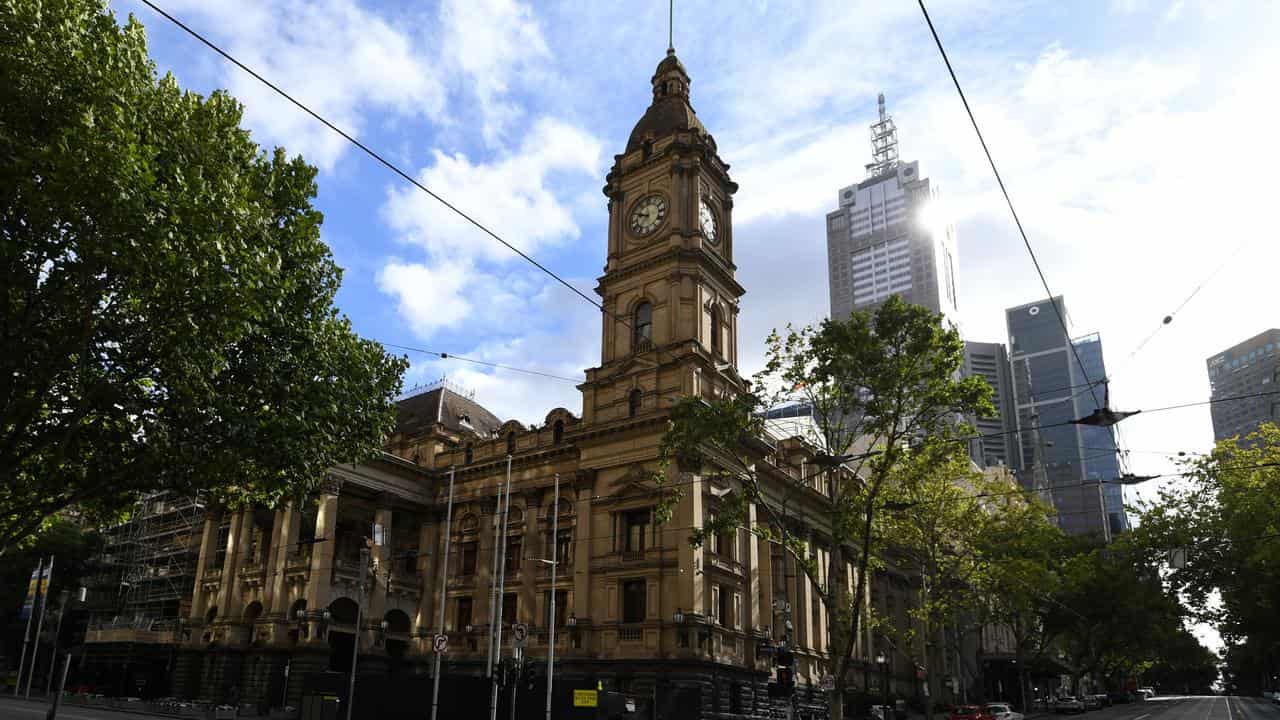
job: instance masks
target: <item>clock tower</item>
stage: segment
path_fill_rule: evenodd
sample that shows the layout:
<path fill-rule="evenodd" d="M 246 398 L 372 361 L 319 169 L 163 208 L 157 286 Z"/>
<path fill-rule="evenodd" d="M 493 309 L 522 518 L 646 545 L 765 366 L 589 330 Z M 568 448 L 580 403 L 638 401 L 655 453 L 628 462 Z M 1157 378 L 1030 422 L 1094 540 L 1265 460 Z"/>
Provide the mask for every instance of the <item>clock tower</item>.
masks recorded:
<path fill-rule="evenodd" d="M 690 103 L 690 77 L 670 48 L 652 76 L 652 102 L 631 132 L 624 152 L 616 156 L 603 189 L 609 208 L 607 263 L 595 291 L 603 298 L 601 366 L 588 370 L 584 385 L 584 422 L 603 422 L 640 415 L 669 407 L 670 401 L 684 395 L 707 396 L 744 389 L 737 370 L 739 300 L 745 291 L 736 280 L 733 260 L 732 197 L 737 187 L 728 174 L 729 166 L 718 156 L 715 140 L 702 124 Z"/>

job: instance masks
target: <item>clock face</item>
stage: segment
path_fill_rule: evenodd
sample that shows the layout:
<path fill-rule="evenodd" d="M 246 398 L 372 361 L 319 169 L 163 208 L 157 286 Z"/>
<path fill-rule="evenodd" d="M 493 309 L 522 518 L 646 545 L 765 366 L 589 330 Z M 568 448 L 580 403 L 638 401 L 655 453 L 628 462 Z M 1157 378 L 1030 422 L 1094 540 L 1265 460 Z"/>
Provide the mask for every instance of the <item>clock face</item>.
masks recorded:
<path fill-rule="evenodd" d="M 646 196 L 633 207 L 629 221 L 631 231 L 638 236 L 648 235 L 662 225 L 667 211 L 667 205 L 665 199 L 660 195 L 654 195 Z"/>
<path fill-rule="evenodd" d="M 707 201 L 704 199 L 700 202 L 699 211 L 699 226 L 704 237 L 713 244 L 718 243 L 718 239 L 716 221 L 715 215 Z"/>

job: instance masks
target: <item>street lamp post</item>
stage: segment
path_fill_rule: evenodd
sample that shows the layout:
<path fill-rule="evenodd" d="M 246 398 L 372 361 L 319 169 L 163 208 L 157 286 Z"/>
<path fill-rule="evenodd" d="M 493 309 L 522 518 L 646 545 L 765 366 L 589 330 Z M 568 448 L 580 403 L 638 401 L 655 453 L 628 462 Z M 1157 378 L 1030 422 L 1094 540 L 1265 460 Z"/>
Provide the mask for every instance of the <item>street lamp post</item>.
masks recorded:
<path fill-rule="evenodd" d="M 875 660 L 881 671 L 882 687 L 882 720 L 891 720 L 888 716 L 889 710 L 889 685 L 888 658 L 884 652 L 879 652 L 876 657 Z"/>

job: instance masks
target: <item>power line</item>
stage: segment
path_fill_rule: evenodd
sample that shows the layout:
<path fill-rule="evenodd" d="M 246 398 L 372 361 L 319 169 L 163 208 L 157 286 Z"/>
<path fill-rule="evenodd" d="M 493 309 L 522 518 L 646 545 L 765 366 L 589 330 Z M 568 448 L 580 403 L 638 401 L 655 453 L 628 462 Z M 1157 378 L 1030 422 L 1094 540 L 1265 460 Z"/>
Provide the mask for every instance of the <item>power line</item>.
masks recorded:
<path fill-rule="evenodd" d="M 1158 326 L 1130 352 L 1126 359 L 1126 365 L 1165 327 L 1170 324 L 1176 315 L 1215 277 L 1251 242 L 1252 237 L 1248 237 L 1213 270 L 1193 288 L 1191 292 L 1174 310 L 1164 317 Z M 1111 373 L 1112 377 L 1120 371 Z"/>
<path fill-rule="evenodd" d="M 1065 334 L 1077 364 L 1086 382 L 1091 382 L 1088 373 L 1071 338 L 1071 334 L 1064 317 L 1056 302 L 1040 264 L 1012 202 L 1011 197 L 1001 176 L 969 103 L 925 5 L 923 0 L 917 0 L 930 31 L 977 136 L 1020 235 L 1033 263 L 1038 276 Z M 1090 391 L 1096 404 L 1098 399 L 1090 386 Z"/>
<path fill-rule="evenodd" d="M 607 312 L 604 306 L 575 287 L 562 277 L 441 196 L 430 189 L 377 152 L 346 132 L 214 43 L 175 17 L 159 7 L 151 0 L 139 0 L 145 5 L 199 41 L 337 134 L 378 162 L 480 230 L 602 312 Z"/>
<path fill-rule="evenodd" d="M 379 341 L 385 347 L 426 354 L 435 356 L 445 360 L 456 360 L 469 363 L 558 380 L 578 384 L 582 383 L 584 379 L 577 379 L 536 370 L 507 365 L 471 358 L 449 353 Z"/>

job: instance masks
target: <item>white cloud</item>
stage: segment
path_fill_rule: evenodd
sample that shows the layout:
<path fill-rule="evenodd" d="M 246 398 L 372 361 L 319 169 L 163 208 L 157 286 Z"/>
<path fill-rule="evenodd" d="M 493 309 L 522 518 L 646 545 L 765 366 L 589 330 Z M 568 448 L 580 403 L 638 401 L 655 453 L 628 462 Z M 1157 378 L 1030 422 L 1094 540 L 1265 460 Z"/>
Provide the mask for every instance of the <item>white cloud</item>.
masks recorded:
<path fill-rule="evenodd" d="M 513 81 L 533 76 L 549 54 L 547 44 L 537 20 L 529 7 L 513 0 L 447 0 L 440 6 L 440 18 L 443 28 L 442 61 L 457 67 L 466 75 L 466 84 L 475 95 L 481 109 L 483 139 L 491 146 L 500 145 L 509 126 L 523 115 L 522 106 L 507 96 Z"/>
<path fill-rule="evenodd" d="M 417 336 L 426 339 L 445 329 L 463 330 L 472 337 L 489 335 L 510 338 L 542 330 L 555 322 L 560 310 L 537 311 L 550 291 L 565 292 L 507 248 L 417 188 L 389 186 L 381 215 L 400 242 L 419 248 L 426 254 L 423 261 L 388 260 L 379 277 L 379 289 L 397 299 L 399 312 Z M 554 119 L 540 119 L 516 153 L 487 162 L 475 163 L 465 155 L 434 152 L 434 163 L 419 173 L 422 183 L 492 228 L 500 236 L 529 255 L 579 236 L 574 210 L 583 210 L 581 185 L 594 182 L 599 175 L 600 143 L 584 131 Z"/>
<path fill-rule="evenodd" d="M 599 363 L 600 315 L 584 303 L 568 301 L 555 292 L 541 295 L 525 309 L 529 316 L 539 319 L 518 336 L 483 340 L 458 352 L 464 357 L 556 375 L 581 382 L 584 369 Z M 406 385 L 429 382 L 444 376 L 462 387 L 476 392 L 476 400 L 503 419 L 516 419 L 526 424 L 541 424 L 547 412 L 556 407 L 564 407 L 577 414 L 581 414 L 581 394 L 575 382 L 479 365 L 460 360 L 417 359 L 407 374 Z M 555 320 L 551 327 L 544 326 L 548 318 Z"/>
<path fill-rule="evenodd" d="M 277 2 L 199 2 L 179 0 L 169 8 L 176 14 L 207 33 L 243 62 L 348 132 L 359 135 L 373 112 L 382 112 L 404 117 L 442 118 L 446 97 L 435 61 L 422 52 L 424 45 L 419 39 L 353 0 L 281 0 Z M 285 146 L 291 153 L 302 153 L 311 162 L 328 171 L 349 147 L 346 141 L 239 69 L 223 63 L 218 70 L 232 94 L 245 105 L 246 124 L 259 134 L 259 143 Z"/>
<path fill-rule="evenodd" d="M 600 142 L 583 130 L 556 120 L 544 118 L 537 121 L 517 152 L 489 163 L 477 163 L 462 154 L 433 153 L 434 163 L 419 173 L 420 182 L 484 223 L 523 252 L 534 254 L 543 247 L 577 237 L 580 232 L 569 205 L 561 197 L 573 193 L 556 191 L 599 176 Z M 391 186 L 381 214 L 402 241 L 423 247 L 432 259 L 465 258 L 501 264 L 518 258 L 515 254 L 452 211 L 412 186 Z"/>

